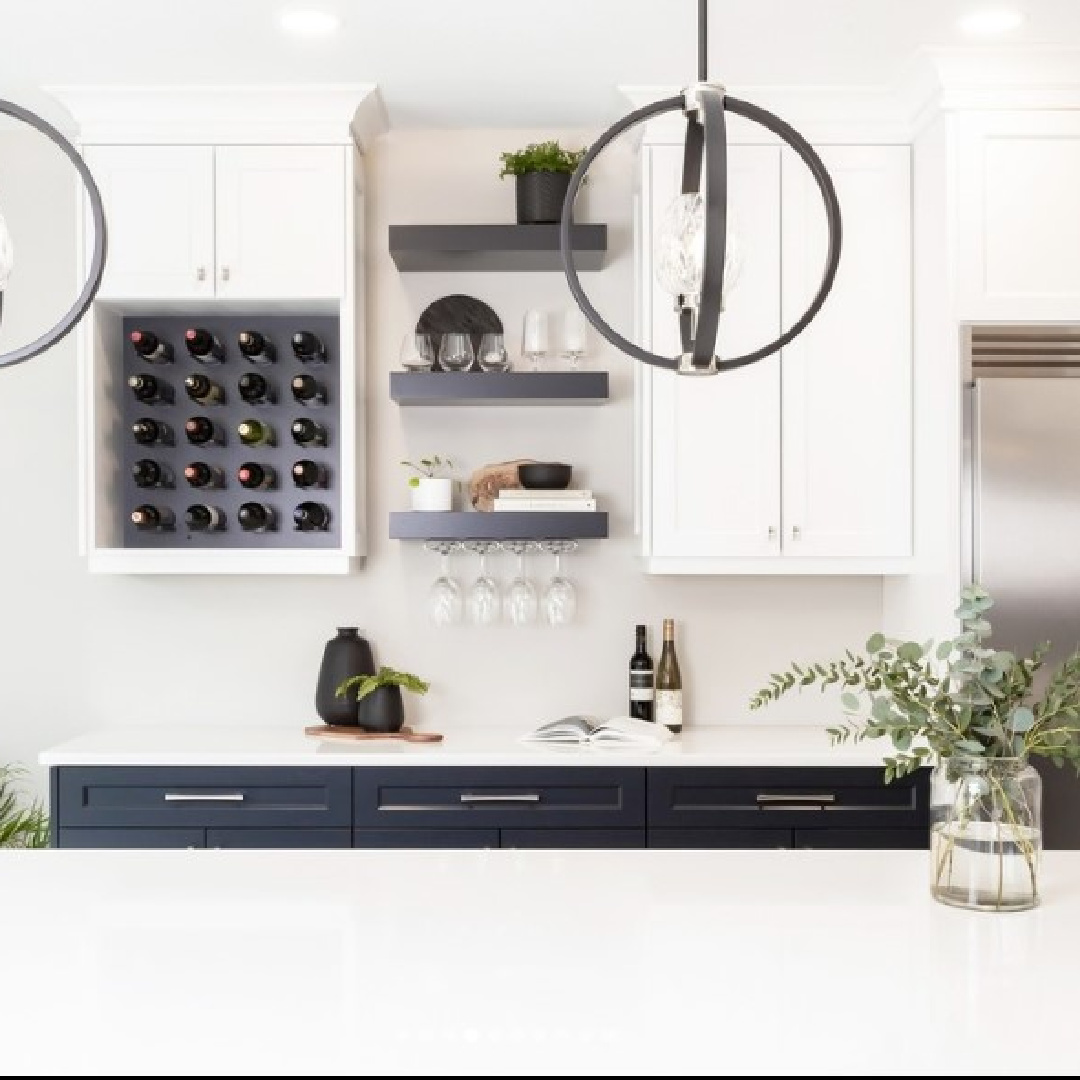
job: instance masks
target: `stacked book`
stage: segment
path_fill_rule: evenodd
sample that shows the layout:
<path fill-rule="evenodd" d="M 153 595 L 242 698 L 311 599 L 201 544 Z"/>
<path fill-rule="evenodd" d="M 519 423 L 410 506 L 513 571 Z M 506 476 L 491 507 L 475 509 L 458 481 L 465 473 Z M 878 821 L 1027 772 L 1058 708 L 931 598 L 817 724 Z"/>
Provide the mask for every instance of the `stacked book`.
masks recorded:
<path fill-rule="evenodd" d="M 591 489 L 579 489 L 549 490 L 543 489 L 505 489 L 500 491 L 494 501 L 493 508 L 495 512 L 594 512 L 598 509 Z"/>

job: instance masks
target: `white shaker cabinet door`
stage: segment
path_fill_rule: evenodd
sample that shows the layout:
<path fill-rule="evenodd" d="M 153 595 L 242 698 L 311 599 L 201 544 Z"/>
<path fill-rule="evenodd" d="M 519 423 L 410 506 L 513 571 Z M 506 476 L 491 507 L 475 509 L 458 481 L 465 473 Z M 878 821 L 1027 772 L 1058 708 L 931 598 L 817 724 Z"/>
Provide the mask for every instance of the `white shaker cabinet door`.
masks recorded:
<path fill-rule="evenodd" d="M 776 556 L 780 554 L 780 362 L 776 355 L 746 368 L 709 377 L 684 376 L 658 369 L 645 373 L 642 438 L 646 554 L 655 557 Z M 780 152 L 773 146 L 733 146 L 729 148 L 729 229 L 741 238 L 742 266 L 734 288 L 728 288 L 728 310 L 721 318 L 716 350 L 722 358 L 743 354 L 774 339 L 780 332 Z M 656 146 L 648 149 L 648 223 L 652 251 L 667 207 L 680 190 L 682 146 Z M 650 301 L 644 313 L 652 352 L 673 356 L 681 351 L 672 297 L 653 280 L 641 283 Z M 651 273 L 652 259 L 646 258 L 646 270 Z"/>
<path fill-rule="evenodd" d="M 832 146 L 817 148 L 837 188 L 843 222 L 843 245 L 838 277 L 825 306 L 807 329 L 784 349 L 782 367 L 783 543 L 786 556 L 841 557 L 904 557 L 912 548 L 912 425 L 911 196 L 909 148 L 901 146 Z M 793 152 L 785 150 L 783 160 L 783 324 L 789 327 L 805 309 L 820 283 L 825 258 L 827 231 L 822 200 L 808 170 Z"/>
<path fill-rule="evenodd" d="M 338 146 L 218 146 L 216 150 L 217 265 L 217 296 L 232 298 L 334 298 L 344 295 L 346 276 L 347 187 L 346 148 Z"/>
<path fill-rule="evenodd" d="M 83 148 L 84 157 L 102 193 L 108 236 L 108 251 L 100 296 L 104 298 L 182 298 L 211 296 L 214 292 L 214 261 L 213 148 L 206 146 L 149 146 L 93 145 Z"/>

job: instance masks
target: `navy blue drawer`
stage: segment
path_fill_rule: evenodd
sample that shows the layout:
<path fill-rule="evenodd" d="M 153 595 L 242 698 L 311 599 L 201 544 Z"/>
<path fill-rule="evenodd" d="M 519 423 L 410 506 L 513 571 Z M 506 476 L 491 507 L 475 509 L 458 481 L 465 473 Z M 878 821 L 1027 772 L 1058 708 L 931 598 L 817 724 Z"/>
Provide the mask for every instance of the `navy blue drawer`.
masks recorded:
<path fill-rule="evenodd" d="M 498 830 L 461 828 L 449 829 L 407 828 L 366 828 L 353 831 L 353 846 L 357 848 L 472 849 L 496 848 L 500 846 Z"/>
<path fill-rule="evenodd" d="M 74 828 L 57 830 L 56 847 L 70 849 L 152 849 L 175 848 L 203 848 L 205 844 L 205 830 L 186 828 L 124 828 L 120 829 Z"/>
<path fill-rule="evenodd" d="M 512 828 L 500 830 L 501 848 L 557 849 L 622 849 L 646 847 L 646 831 L 642 829 L 609 829 L 595 828 L 563 829 L 557 828 L 527 829 Z"/>
<path fill-rule="evenodd" d="M 78 827 L 268 827 L 272 828 L 349 827 L 351 823 L 351 768 L 221 767 L 62 767 L 57 770 L 54 811 L 59 829 Z"/>
<path fill-rule="evenodd" d="M 300 829 L 280 828 L 276 829 L 258 828 L 211 828 L 206 831 L 206 848 L 256 849 L 302 849 L 351 848 L 351 830 L 347 828 L 308 828 Z"/>
<path fill-rule="evenodd" d="M 795 830 L 795 846 L 801 848 L 824 849 L 929 849 L 929 831 L 925 828 L 906 829 L 902 828 L 812 828 Z"/>
<path fill-rule="evenodd" d="M 761 828 L 650 828 L 648 832 L 648 846 L 652 848 L 675 849 L 743 849 L 756 848 L 785 849 L 795 847 L 793 830 Z"/>
<path fill-rule="evenodd" d="M 429 828 L 584 827 L 637 828 L 645 826 L 645 770 L 614 767 L 377 767 L 354 769 L 355 826 L 384 828 L 421 827 Z"/>

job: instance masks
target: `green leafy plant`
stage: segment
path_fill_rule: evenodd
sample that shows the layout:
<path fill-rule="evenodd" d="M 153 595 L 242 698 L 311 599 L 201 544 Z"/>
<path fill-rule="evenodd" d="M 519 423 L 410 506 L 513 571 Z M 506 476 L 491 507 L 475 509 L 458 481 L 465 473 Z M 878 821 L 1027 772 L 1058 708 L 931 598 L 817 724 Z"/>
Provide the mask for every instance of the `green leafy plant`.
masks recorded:
<path fill-rule="evenodd" d="M 530 144 L 517 151 L 505 152 L 500 155 L 502 167 L 499 177 L 503 178 L 509 175 L 518 176 L 534 172 L 573 173 L 583 158 L 587 148 L 576 150 L 568 150 L 562 147 L 556 139 L 543 142 Z"/>
<path fill-rule="evenodd" d="M 401 461 L 400 464 L 413 470 L 417 475 L 411 476 L 407 482 L 409 486 L 414 488 L 419 486 L 421 478 L 446 478 L 445 474 L 453 467 L 453 462 L 448 458 L 443 458 L 438 455 L 432 455 L 421 459 L 417 462 Z"/>
<path fill-rule="evenodd" d="M 1080 649 L 1054 671 L 1040 696 L 1032 688 L 1049 650 L 1049 643 L 1041 644 L 1026 658 L 986 646 L 992 627 L 986 615 L 994 604 L 989 594 L 977 585 L 962 589 L 956 613 L 962 630 L 955 638 L 921 644 L 875 634 L 866 642 L 865 656 L 846 651 L 843 658 L 826 663 L 796 664 L 769 677 L 768 685 L 752 696 L 750 709 L 759 710 L 791 691 L 811 686 L 842 688 L 841 703 L 847 717 L 827 730 L 833 744 L 888 737 L 896 753 L 884 757 L 886 782 L 905 775 L 936 758 L 944 760 L 961 754 L 991 759 L 1043 756 L 1059 767 L 1071 763 L 1080 774 Z"/>
<path fill-rule="evenodd" d="M 414 674 L 397 671 L 389 667 L 381 666 L 375 674 L 353 676 L 343 681 L 336 689 L 336 696 L 343 697 L 355 690 L 355 698 L 359 701 L 380 687 L 397 686 L 414 693 L 423 694 L 428 692 L 430 684 Z"/>
<path fill-rule="evenodd" d="M 45 848 L 49 846 L 49 819 L 40 801 L 34 800 L 27 802 L 22 790 L 26 772 L 22 767 L 14 765 L 0 766 L 0 848 Z"/>

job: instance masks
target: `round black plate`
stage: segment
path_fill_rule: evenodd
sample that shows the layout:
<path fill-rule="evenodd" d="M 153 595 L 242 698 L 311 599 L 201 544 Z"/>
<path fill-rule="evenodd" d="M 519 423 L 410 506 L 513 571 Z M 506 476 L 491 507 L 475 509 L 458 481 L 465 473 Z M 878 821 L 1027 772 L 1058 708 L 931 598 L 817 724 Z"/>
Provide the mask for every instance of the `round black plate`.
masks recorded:
<path fill-rule="evenodd" d="M 472 339 L 474 350 L 479 351 L 482 334 L 490 333 L 503 333 L 503 324 L 495 311 L 481 300 L 462 294 L 455 294 L 443 297 L 433 302 L 421 313 L 416 326 L 416 332 L 440 336 L 445 333 L 462 332 L 469 333 Z"/>

